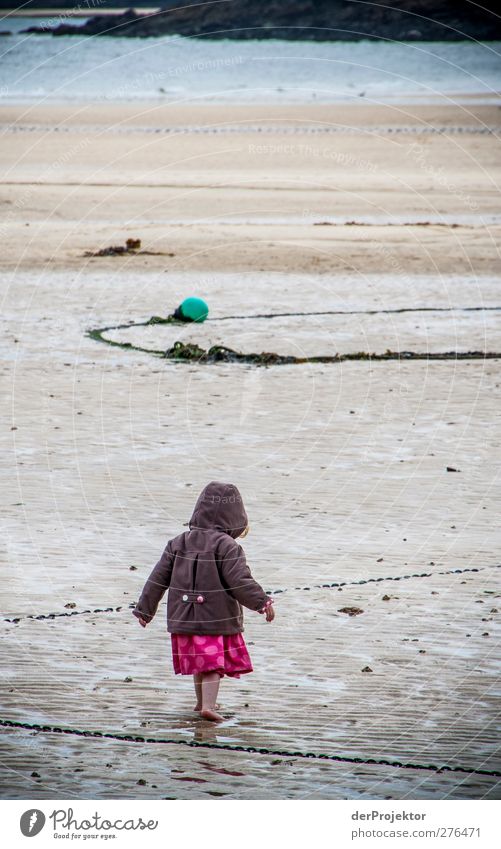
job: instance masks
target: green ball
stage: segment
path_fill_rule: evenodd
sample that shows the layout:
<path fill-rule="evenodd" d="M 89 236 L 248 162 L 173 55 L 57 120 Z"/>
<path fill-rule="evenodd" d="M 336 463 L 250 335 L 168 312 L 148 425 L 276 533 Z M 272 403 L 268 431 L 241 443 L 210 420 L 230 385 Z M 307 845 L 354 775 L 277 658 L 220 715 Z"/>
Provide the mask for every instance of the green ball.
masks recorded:
<path fill-rule="evenodd" d="M 203 299 L 196 297 L 187 297 L 180 305 L 179 309 L 184 319 L 188 321 L 201 322 L 205 321 L 209 312 L 209 308 L 207 304 Z"/>

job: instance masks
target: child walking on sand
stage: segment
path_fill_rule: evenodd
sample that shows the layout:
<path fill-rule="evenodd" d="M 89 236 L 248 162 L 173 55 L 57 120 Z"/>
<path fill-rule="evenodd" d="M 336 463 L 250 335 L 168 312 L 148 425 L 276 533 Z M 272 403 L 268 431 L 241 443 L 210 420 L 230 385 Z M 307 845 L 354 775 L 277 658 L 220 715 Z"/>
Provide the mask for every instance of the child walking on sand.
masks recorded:
<path fill-rule="evenodd" d="M 171 634 L 173 665 L 176 674 L 193 675 L 197 701 L 195 709 L 205 719 L 217 722 L 225 720 L 217 711 L 216 701 L 221 677 L 226 676 L 239 678 L 241 674 L 254 671 L 243 636 L 243 606 L 265 615 L 268 623 L 274 619 L 273 601 L 253 578 L 247 565 L 243 548 L 235 541 L 248 533 L 248 520 L 239 491 L 235 485 L 213 481 L 206 486 L 199 497 L 189 524 L 189 529 L 168 542 L 161 557 L 148 578 L 134 612 L 143 628 L 151 621 L 165 592 L 169 588 L 167 608 L 167 629 Z"/>

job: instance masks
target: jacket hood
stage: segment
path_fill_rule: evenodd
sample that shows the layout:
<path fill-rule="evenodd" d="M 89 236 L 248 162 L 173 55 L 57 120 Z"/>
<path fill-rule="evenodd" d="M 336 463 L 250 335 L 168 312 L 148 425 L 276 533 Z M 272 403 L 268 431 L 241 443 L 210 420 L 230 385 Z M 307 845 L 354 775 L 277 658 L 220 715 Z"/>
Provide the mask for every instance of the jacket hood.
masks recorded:
<path fill-rule="evenodd" d="M 241 535 L 247 526 L 248 520 L 241 496 L 236 486 L 232 484 L 215 481 L 211 481 L 204 489 L 199 496 L 189 524 L 190 530 L 199 528 L 204 529 L 214 529 L 222 531 L 235 538 Z"/>

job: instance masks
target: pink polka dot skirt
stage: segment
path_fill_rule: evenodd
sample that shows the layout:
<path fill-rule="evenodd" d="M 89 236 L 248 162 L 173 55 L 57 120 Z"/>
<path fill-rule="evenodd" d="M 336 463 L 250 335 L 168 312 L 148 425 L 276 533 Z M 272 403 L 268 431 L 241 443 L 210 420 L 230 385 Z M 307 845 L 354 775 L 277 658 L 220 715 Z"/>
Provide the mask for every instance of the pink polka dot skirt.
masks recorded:
<path fill-rule="evenodd" d="M 171 633 L 171 639 L 174 670 L 176 674 L 189 675 L 212 671 L 217 671 L 221 677 L 225 675 L 238 678 L 242 674 L 254 671 L 251 661 L 242 633 L 227 635 L 192 635 Z"/>

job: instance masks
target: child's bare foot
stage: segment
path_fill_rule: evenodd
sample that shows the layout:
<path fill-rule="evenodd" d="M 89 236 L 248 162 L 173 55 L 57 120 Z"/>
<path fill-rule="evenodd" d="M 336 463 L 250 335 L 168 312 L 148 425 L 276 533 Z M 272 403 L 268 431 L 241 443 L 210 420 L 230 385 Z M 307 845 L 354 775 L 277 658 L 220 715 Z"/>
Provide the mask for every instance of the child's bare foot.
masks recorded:
<path fill-rule="evenodd" d="M 205 719 L 215 722 L 219 722 L 224 721 L 224 717 L 218 713 L 214 710 L 210 709 L 201 709 L 200 716 Z M 218 707 L 218 705 L 215 706 Z"/>
<path fill-rule="evenodd" d="M 202 710 L 202 705 L 198 703 L 197 703 L 194 708 L 194 711 L 199 712 Z M 215 706 L 216 709 L 219 709 L 221 705 L 217 704 Z"/>

